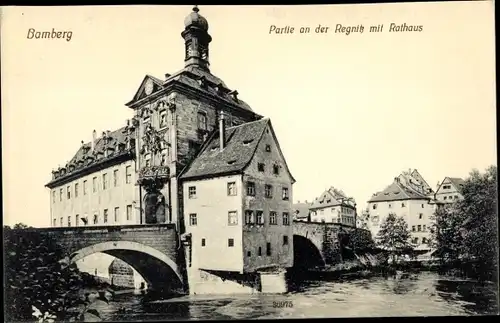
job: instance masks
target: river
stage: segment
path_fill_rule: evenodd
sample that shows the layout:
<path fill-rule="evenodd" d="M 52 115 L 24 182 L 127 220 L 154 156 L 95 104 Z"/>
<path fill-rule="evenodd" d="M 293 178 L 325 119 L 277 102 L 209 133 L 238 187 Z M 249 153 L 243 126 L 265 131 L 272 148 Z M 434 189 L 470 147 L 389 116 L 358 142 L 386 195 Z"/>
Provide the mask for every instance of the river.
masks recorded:
<path fill-rule="evenodd" d="M 124 321 L 174 320 L 183 319 L 254 319 L 279 318 L 365 317 L 414 316 L 472 315 L 497 314 L 496 286 L 492 284 L 481 284 L 473 281 L 441 276 L 432 272 L 421 272 L 406 279 L 375 277 L 345 281 L 310 281 L 301 283 L 297 291 L 281 295 L 262 295 L 264 294 L 233 296 L 188 296 L 177 299 L 145 301 L 141 295 L 127 294 L 115 295 L 110 304 L 99 309 L 103 320 Z M 276 307 L 278 303 L 283 307 Z"/>

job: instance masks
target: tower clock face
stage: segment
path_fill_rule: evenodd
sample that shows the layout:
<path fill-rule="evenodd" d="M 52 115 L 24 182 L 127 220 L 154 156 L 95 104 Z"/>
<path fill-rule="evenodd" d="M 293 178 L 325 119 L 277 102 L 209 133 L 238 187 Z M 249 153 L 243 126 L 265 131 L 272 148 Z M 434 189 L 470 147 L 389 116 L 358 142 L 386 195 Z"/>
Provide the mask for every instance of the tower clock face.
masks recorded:
<path fill-rule="evenodd" d="M 145 91 L 146 95 L 150 95 L 152 93 L 153 89 L 153 83 L 151 79 L 148 79 L 145 85 Z"/>

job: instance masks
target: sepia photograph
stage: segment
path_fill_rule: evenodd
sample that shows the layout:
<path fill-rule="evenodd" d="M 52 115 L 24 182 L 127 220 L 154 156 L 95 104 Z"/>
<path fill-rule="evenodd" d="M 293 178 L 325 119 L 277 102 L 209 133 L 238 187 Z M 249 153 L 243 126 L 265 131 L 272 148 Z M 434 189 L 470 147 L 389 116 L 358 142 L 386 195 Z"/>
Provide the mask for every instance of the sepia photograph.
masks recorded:
<path fill-rule="evenodd" d="M 396 3 L 316 5 L 162 5 L 0 7 L 4 292 L 4 322 L 55 322 L 221 320 L 498 315 L 498 204 L 494 1 L 445 1 Z"/>

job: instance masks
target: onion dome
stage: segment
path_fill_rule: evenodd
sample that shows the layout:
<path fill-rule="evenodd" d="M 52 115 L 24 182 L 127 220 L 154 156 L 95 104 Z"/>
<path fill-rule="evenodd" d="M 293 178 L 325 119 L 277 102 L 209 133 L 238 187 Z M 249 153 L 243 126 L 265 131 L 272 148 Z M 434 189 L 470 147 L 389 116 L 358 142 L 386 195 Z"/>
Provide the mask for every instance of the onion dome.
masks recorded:
<path fill-rule="evenodd" d="M 205 31 L 208 31 L 208 21 L 204 17 L 199 14 L 199 10 L 197 6 L 194 6 L 191 13 L 185 18 L 184 23 L 186 29 L 190 27 L 196 27 L 201 29 Z"/>

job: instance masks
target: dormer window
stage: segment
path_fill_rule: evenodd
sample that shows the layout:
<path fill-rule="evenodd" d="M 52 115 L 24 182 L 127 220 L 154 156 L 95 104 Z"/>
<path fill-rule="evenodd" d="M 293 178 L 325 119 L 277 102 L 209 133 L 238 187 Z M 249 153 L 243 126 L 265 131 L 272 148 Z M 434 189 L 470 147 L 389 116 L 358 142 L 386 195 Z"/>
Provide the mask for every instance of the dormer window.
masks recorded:
<path fill-rule="evenodd" d="M 151 120 L 150 116 L 148 115 L 146 115 L 143 119 L 143 123 L 145 124 L 149 124 Z"/>
<path fill-rule="evenodd" d="M 250 140 L 245 140 L 244 139 L 243 144 L 247 145 L 254 141 L 253 139 L 248 139 Z"/>
<path fill-rule="evenodd" d="M 238 102 L 238 91 L 236 90 L 234 90 L 229 93 L 234 101 Z"/>
<path fill-rule="evenodd" d="M 206 79 L 203 75 L 198 81 L 198 85 L 199 83 L 200 87 L 205 88 L 207 87 L 207 84 Z"/>

